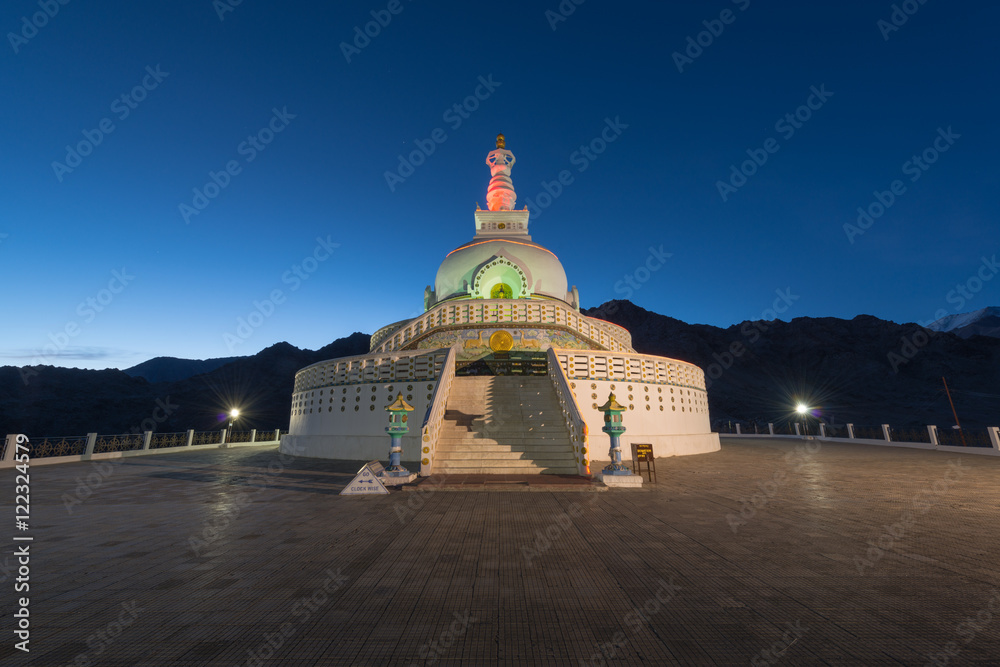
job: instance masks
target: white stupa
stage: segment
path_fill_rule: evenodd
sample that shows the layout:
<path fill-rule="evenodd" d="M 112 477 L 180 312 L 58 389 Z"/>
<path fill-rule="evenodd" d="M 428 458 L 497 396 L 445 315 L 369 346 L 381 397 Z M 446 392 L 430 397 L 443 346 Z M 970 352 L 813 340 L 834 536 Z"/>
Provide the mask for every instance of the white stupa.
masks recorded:
<path fill-rule="evenodd" d="M 603 414 L 597 409 L 613 392 L 627 409 L 621 419 L 627 431 L 620 437 L 627 461 L 631 443 L 652 443 L 656 457 L 712 452 L 720 448 L 718 436 L 711 432 L 704 373 L 691 363 L 634 352 L 627 329 L 580 314 L 578 290 L 570 288 L 561 262 L 551 251 L 531 240 L 528 209 L 515 210 L 516 196 L 510 172 L 515 160 L 500 134 L 487 160 L 492 175 L 487 192 L 488 211 L 476 209 L 474 238 L 447 254 L 424 298 L 425 312 L 418 317 L 388 325 L 372 334 L 370 354 L 329 360 L 306 367 L 296 374 L 289 433 L 282 438 L 281 450 L 309 457 L 357 460 L 385 459 L 389 445 L 386 407 L 401 393 L 414 408 L 409 434 L 402 438 L 403 462 L 419 461 L 420 475 L 472 473 L 564 473 L 589 475 L 595 463 L 610 460 Z"/>

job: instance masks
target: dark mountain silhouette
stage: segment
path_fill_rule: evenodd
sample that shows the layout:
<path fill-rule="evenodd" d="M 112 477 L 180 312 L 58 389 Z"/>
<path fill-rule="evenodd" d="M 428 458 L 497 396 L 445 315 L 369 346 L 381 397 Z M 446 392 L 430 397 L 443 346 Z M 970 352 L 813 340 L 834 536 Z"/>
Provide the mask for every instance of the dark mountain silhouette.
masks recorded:
<path fill-rule="evenodd" d="M 715 424 L 729 419 L 787 422 L 798 400 L 820 408 L 821 416 L 828 422 L 872 425 L 888 423 L 896 427 L 914 427 L 933 423 L 945 428 L 954 423 L 941 378 L 946 376 L 962 426 L 999 425 L 1000 409 L 1000 339 L 980 337 L 965 340 L 950 333 L 934 333 L 915 324 L 898 324 L 862 314 L 850 320 L 834 318 L 797 318 L 791 321 L 745 322 L 724 329 L 706 325 L 692 325 L 642 309 L 627 301 L 613 301 L 582 312 L 621 325 L 631 332 L 636 350 L 692 362 L 704 369 L 708 378 L 710 415 Z"/>
<path fill-rule="evenodd" d="M 631 331 L 636 350 L 693 362 L 705 370 L 710 381 L 709 402 L 713 423 L 731 420 L 787 421 L 798 400 L 816 407 L 827 422 L 866 425 L 889 423 L 898 429 L 932 423 L 944 428 L 954 423 L 940 377 L 946 375 L 963 427 L 995 426 L 1000 419 L 1000 339 L 978 336 L 966 340 L 952 333 L 936 333 L 914 324 L 898 324 L 862 314 L 849 321 L 835 318 L 798 318 L 791 321 L 745 322 L 725 329 L 706 325 L 692 325 L 642 309 L 627 301 L 613 301 L 583 312 L 623 326 Z M 295 372 L 305 366 L 331 358 L 367 353 L 370 336 L 356 333 L 313 352 L 282 342 L 251 356 L 238 358 L 208 372 L 173 381 L 153 382 L 116 370 L 98 371 L 49 367 L 0 367 L 0 434 L 22 432 L 32 436 L 124 433 L 152 428 L 161 432 L 222 428 L 232 407 L 242 410 L 238 430 L 287 428 Z"/>
<path fill-rule="evenodd" d="M 252 356 L 240 358 L 210 372 L 174 382 L 153 383 L 118 370 L 99 371 L 41 366 L 20 368 L 0 366 L 0 433 L 24 433 L 30 436 L 81 435 L 90 432 L 113 434 L 144 430 L 167 432 L 216 429 L 228 424 L 227 413 L 235 407 L 241 410 L 238 430 L 287 428 L 295 372 L 302 367 L 331 358 L 368 353 L 370 336 L 356 332 L 316 351 L 302 350 L 284 342 L 276 344 Z"/>
<path fill-rule="evenodd" d="M 224 365 L 245 357 L 218 358 L 203 360 L 195 360 L 172 357 L 157 357 L 122 371 L 132 377 L 141 377 L 152 383 L 173 382 L 185 379 L 193 376 L 210 372 Z"/>

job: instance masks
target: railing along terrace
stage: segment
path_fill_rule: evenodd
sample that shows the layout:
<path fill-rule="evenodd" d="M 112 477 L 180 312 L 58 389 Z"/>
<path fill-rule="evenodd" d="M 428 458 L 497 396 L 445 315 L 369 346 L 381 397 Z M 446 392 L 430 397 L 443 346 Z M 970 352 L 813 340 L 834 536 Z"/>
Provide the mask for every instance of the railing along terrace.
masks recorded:
<path fill-rule="evenodd" d="M 156 433 L 149 431 L 140 433 L 101 435 L 92 433 L 82 436 L 57 436 L 29 437 L 22 444 L 27 447 L 29 460 L 64 459 L 88 460 L 92 456 L 107 458 L 115 454 L 141 454 L 171 448 L 184 448 L 190 446 L 224 446 L 230 443 L 254 443 L 267 444 L 279 441 L 281 434 L 288 431 L 275 430 L 238 432 L 229 438 L 225 429 L 212 431 L 198 432 L 191 430 L 173 433 Z M 3 442 L 0 459 L 3 465 L 14 465 L 17 447 L 11 444 L 23 436 L 8 433 Z"/>
<path fill-rule="evenodd" d="M 891 441 L 900 442 L 931 443 L 930 434 L 926 428 L 900 429 L 890 428 L 890 435 Z"/>
<path fill-rule="evenodd" d="M 993 446 L 988 435 L 985 431 L 965 429 L 960 430 L 956 429 L 939 429 L 937 433 L 938 442 L 942 445 L 948 446 L 989 447 Z"/>
<path fill-rule="evenodd" d="M 855 439 L 874 439 L 885 440 L 882 428 L 879 426 L 862 426 L 854 425 L 853 429 Z"/>
<path fill-rule="evenodd" d="M 47 436 L 39 438 L 29 439 L 29 454 L 31 459 L 61 456 L 83 456 L 88 446 L 88 436 L 77 436 L 55 437 Z"/>
<path fill-rule="evenodd" d="M 886 423 L 878 427 L 847 424 L 830 425 L 826 424 L 809 424 L 807 429 L 805 422 L 796 422 L 799 426 L 799 433 L 792 428 L 794 423 L 790 422 L 783 425 L 768 424 L 768 431 L 773 428 L 775 436 L 809 436 L 829 439 L 878 441 L 908 445 L 974 449 L 978 450 L 987 449 L 1000 454 L 1000 427 L 989 427 L 985 429 L 939 429 L 934 424 L 922 427 L 893 428 Z M 731 435 L 755 435 L 744 428 L 737 428 L 737 422 L 722 422 L 715 429 L 717 433 Z"/>
<path fill-rule="evenodd" d="M 554 301 L 516 300 L 499 299 L 495 300 L 474 299 L 439 304 L 423 315 L 398 325 L 390 325 L 379 330 L 371 345 L 372 353 L 381 353 L 396 350 L 406 345 L 416 338 L 439 329 L 470 324 L 489 324 L 556 325 L 571 329 L 613 352 L 632 352 L 630 333 L 623 327 L 582 315 L 567 305 Z"/>
<path fill-rule="evenodd" d="M 130 434 L 101 436 L 99 435 L 96 439 L 94 449 L 94 453 L 101 453 L 127 451 L 142 450 L 144 445 L 145 437 L 143 433 Z"/>
<path fill-rule="evenodd" d="M 179 433 L 153 433 L 149 448 L 154 449 L 183 446 L 187 445 L 187 432 L 181 432 Z"/>
<path fill-rule="evenodd" d="M 843 424 L 832 425 L 826 424 L 824 426 L 825 432 L 828 437 L 849 437 L 847 426 Z"/>

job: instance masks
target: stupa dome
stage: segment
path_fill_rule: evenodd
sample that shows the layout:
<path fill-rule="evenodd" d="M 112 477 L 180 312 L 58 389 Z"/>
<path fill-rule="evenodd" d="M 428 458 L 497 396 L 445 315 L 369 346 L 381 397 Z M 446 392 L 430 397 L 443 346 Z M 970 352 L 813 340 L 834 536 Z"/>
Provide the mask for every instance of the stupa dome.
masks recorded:
<path fill-rule="evenodd" d="M 528 298 L 532 297 L 553 298 L 568 303 L 572 300 L 565 271 L 559 259 L 551 251 L 521 236 L 521 238 L 479 238 L 457 248 L 447 255 L 437 273 L 434 286 L 435 303 L 458 297 L 473 298 Z M 499 291 L 509 289 L 502 296 Z"/>

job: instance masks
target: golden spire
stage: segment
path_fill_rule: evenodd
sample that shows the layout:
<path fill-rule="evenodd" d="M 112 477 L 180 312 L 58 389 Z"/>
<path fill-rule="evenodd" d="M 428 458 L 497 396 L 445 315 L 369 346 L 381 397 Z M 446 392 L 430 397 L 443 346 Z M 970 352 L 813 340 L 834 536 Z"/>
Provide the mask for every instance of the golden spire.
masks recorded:
<path fill-rule="evenodd" d="M 505 136 L 501 133 L 497 135 L 496 144 L 496 149 L 505 149 Z"/>

